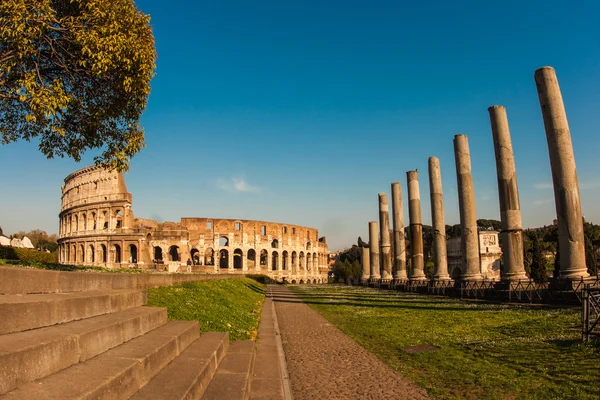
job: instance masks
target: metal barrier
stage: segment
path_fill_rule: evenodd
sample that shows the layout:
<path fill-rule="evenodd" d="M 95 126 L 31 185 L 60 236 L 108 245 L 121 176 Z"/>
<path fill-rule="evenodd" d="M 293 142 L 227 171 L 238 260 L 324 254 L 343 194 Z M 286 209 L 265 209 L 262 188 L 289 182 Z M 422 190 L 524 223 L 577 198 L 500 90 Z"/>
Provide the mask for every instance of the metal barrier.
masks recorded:
<path fill-rule="evenodd" d="M 600 319 L 600 288 L 591 288 L 589 284 L 585 284 L 583 289 L 581 290 L 582 310 L 582 340 L 589 343 L 591 335 L 600 335 L 600 332 L 594 332 L 595 328 L 600 327 L 599 323 Z"/>

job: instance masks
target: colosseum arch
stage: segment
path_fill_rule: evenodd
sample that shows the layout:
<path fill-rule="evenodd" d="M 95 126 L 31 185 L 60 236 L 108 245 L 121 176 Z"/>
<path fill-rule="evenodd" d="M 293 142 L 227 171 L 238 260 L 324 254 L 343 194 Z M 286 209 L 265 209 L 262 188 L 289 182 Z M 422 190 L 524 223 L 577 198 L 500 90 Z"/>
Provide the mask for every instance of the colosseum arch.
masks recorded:
<path fill-rule="evenodd" d="M 204 265 L 207 266 L 214 266 L 215 264 L 214 254 L 214 250 L 210 247 L 206 249 L 204 253 Z"/>
<path fill-rule="evenodd" d="M 268 251 L 264 249 L 260 251 L 260 262 L 259 260 L 260 266 L 261 268 L 268 269 L 269 265 L 268 260 Z"/>
<path fill-rule="evenodd" d="M 305 280 L 309 278 L 307 271 L 310 265 L 315 265 L 310 274 L 310 279 L 317 278 L 325 272 L 319 271 L 314 256 L 327 254 L 327 243 L 320 239 L 316 229 L 286 223 L 233 219 L 203 218 L 183 218 L 178 222 L 160 222 L 142 218 L 134 218 L 132 207 L 132 195 L 127 190 L 123 174 L 94 166 L 84 168 L 68 175 L 62 188 L 62 197 L 59 232 L 60 262 L 68 264 L 83 262 L 113 268 L 126 268 L 133 264 L 140 269 L 164 269 L 158 265 L 171 258 L 168 269 L 172 271 L 185 271 L 187 258 L 192 258 L 193 272 L 218 273 L 223 262 L 229 273 L 246 273 L 250 270 L 259 271 L 278 281 Z M 177 249 L 177 256 L 172 255 L 174 245 Z M 221 250 L 226 250 L 225 257 L 221 257 Z"/>
<path fill-rule="evenodd" d="M 226 249 L 221 249 L 219 252 L 219 268 L 229 268 L 229 251 Z"/>
<path fill-rule="evenodd" d="M 117 244 L 114 244 L 113 247 L 114 256 L 112 261 L 117 264 L 122 262 L 122 259 L 121 246 Z"/>
<path fill-rule="evenodd" d="M 194 248 L 193 247 L 190 253 L 190 258 L 192 262 L 193 265 L 200 265 L 200 253 L 198 249 Z"/>
<path fill-rule="evenodd" d="M 180 261 L 179 247 L 175 245 L 171 245 L 169 249 L 169 260 L 173 262 Z"/>
<path fill-rule="evenodd" d="M 288 251 L 284 250 L 282 253 L 282 270 L 288 270 L 289 268 L 289 256 Z"/>
<path fill-rule="evenodd" d="M 236 269 L 242 269 L 243 267 L 243 259 L 244 255 L 242 250 L 238 248 L 234 250 L 233 259 L 233 268 Z"/>
<path fill-rule="evenodd" d="M 85 264 L 86 260 L 85 253 L 85 249 L 83 244 L 80 244 L 79 249 L 79 253 L 81 258 L 80 259 L 81 264 Z"/>
<path fill-rule="evenodd" d="M 247 268 L 250 269 L 250 268 L 255 269 L 257 265 L 256 262 L 256 251 L 253 249 L 249 249 L 247 255 Z"/>

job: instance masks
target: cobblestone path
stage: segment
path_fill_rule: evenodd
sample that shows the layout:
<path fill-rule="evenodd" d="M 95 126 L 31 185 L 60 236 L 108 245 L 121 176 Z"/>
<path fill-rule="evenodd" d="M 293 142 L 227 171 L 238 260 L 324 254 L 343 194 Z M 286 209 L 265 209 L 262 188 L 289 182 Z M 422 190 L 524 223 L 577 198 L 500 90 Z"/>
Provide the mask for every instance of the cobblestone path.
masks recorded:
<path fill-rule="evenodd" d="M 287 363 L 288 371 L 294 400 L 383 399 L 429 399 L 425 391 L 421 389 L 380 361 L 372 354 L 331 324 L 322 316 L 305 304 L 284 286 L 274 284 L 271 288 Z"/>

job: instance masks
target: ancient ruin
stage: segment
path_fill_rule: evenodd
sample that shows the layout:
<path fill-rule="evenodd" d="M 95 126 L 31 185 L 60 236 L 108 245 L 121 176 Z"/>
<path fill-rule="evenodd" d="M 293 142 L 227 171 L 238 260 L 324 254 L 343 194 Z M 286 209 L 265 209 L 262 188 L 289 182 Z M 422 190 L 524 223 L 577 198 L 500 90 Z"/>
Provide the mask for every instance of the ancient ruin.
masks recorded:
<path fill-rule="evenodd" d="M 507 116 L 505 107 L 499 106 L 493 106 L 487 109 L 490 116 L 495 153 L 497 171 L 501 224 L 502 232 L 500 233 L 504 249 L 503 255 L 504 271 L 502 278 L 505 281 L 516 281 L 527 279 L 523 259 L 523 243 L 522 222 L 515 164 Z"/>
<path fill-rule="evenodd" d="M 535 80 L 547 138 L 554 189 L 556 213 L 558 222 L 558 242 L 560 257 L 560 278 L 567 279 L 581 279 L 589 276 L 586 265 L 583 222 L 578 181 L 570 132 L 565 110 L 555 70 L 550 67 L 543 67 L 535 71 Z"/>
<path fill-rule="evenodd" d="M 390 252 L 391 248 L 389 222 L 389 208 L 387 194 L 380 193 L 378 196 L 379 200 L 379 210 L 381 246 L 381 251 L 380 255 L 382 259 L 381 278 L 385 280 L 392 279 L 391 253 Z"/>
<path fill-rule="evenodd" d="M 409 217 L 411 256 L 412 266 L 410 279 L 418 281 L 426 279 L 424 271 L 423 244 L 420 196 L 418 177 L 418 171 L 407 171 L 408 192 L 409 202 Z"/>
<path fill-rule="evenodd" d="M 380 269 L 379 246 L 378 223 L 372 220 L 369 224 L 369 233 L 370 255 L 370 281 L 380 280 Z"/>
<path fill-rule="evenodd" d="M 159 222 L 147 219 L 135 218 L 132 209 L 132 196 L 127 190 L 123 174 L 96 167 L 87 167 L 66 176 L 62 190 L 62 203 L 60 215 L 59 262 L 63 264 L 100 266 L 108 268 L 136 268 L 156 270 L 221 273 L 259 273 L 267 275 L 276 280 L 297 283 L 319 283 L 327 281 L 327 259 L 328 249 L 325 237 L 319 238 L 317 229 L 294 225 L 261 221 L 206 218 L 182 218 L 180 222 Z"/>
<path fill-rule="evenodd" d="M 555 71 L 550 67 L 542 67 L 535 72 L 535 80 L 546 132 L 553 180 L 558 228 L 558 255 L 560 262 L 560 271 L 551 285 L 534 282 L 527 275 L 524 266 L 522 220 L 513 150 L 506 111 L 501 105 L 488 107 L 495 153 L 501 222 L 501 232 L 489 231 L 478 232 L 474 188 L 468 139 L 466 135 L 456 134 L 453 142 L 457 178 L 461 236 L 446 240 L 440 164 L 436 157 L 429 157 L 429 183 L 432 213 L 434 269 L 426 278 L 424 271 L 422 227 L 418 175 L 416 170 L 407 172 L 409 216 L 409 235 L 411 258 L 409 281 L 406 281 L 406 264 L 401 187 L 397 182 L 392 184 L 394 248 L 394 279 L 390 287 L 406 290 L 420 290 L 425 280 L 429 292 L 439 294 L 459 287 L 461 296 L 467 293 L 477 296 L 493 291 L 522 291 L 515 296 L 536 296 L 540 301 L 544 296 L 539 290 L 556 290 L 564 299 L 564 291 L 579 292 L 586 285 L 600 286 L 599 277 L 590 277 L 586 267 L 583 224 L 577 176 L 570 133 L 562 98 Z M 376 225 L 373 221 L 370 225 L 371 255 L 371 277 L 369 284 L 379 285 L 384 281 L 373 271 L 378 271 L 379 256 L 372 253 L 379 250 Z M 381 199 L 387 197 L 380 193 L 380 224 L 387 224 L 387 201 L 383 207 Z M 384 234 L 389 231 L 382 226 L 382 251 L 388 246 Z"/>

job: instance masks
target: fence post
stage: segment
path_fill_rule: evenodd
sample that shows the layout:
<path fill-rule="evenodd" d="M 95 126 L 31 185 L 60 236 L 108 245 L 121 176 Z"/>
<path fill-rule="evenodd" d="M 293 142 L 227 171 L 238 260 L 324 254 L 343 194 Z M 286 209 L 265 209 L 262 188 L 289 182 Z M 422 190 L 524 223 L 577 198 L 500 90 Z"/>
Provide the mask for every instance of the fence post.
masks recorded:
<path fill-rule="evenodd" d="M 582 330 L 582 342 L 589 342 L 589 285 L 585 284 L 582 293 L 582 312 L 581 316 Z"/>

